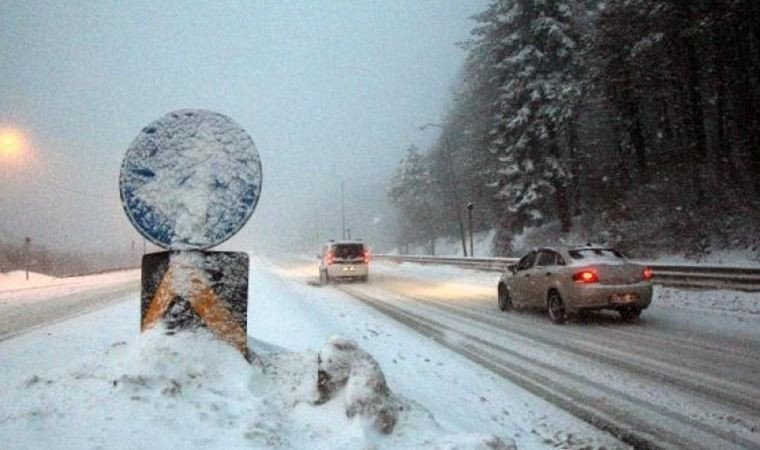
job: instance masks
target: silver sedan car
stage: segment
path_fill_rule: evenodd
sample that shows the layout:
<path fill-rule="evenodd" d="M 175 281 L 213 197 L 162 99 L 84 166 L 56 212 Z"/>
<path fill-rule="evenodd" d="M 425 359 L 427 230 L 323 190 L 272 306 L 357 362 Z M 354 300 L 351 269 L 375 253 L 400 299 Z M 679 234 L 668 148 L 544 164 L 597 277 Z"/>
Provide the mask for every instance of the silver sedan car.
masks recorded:
<path fill-rule="evenodd" d="M 589 310 L 609 309 L 618 311 L 624 320 L 633 320 L 639 317 L 642 311 L 650 305 L 652 298 L 652 272 L 650 268 L 629 262 L 617 251 L 610 248 L 586 246 L 582 247 L 544 248 L 531 251 L 504 272 L 498 281 L 498 306 L 504 312 L 516 307 L 536 308 L 546 310 L 551 320 L 559 324 L 564 323 L 570 315 Z"/>

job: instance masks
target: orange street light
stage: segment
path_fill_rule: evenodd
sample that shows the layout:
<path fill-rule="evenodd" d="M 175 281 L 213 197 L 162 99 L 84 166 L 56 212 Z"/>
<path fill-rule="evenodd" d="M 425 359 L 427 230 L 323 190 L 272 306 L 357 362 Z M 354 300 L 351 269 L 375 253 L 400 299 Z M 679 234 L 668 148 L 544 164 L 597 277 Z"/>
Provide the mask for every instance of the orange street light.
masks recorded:
<path fill-rule="evenodd" d="M 7 160 L 20 160 L 25 150 L 26 144 L 24 136 L 21 132 L 12 128 L 0 128 L 0 159 Z"/>

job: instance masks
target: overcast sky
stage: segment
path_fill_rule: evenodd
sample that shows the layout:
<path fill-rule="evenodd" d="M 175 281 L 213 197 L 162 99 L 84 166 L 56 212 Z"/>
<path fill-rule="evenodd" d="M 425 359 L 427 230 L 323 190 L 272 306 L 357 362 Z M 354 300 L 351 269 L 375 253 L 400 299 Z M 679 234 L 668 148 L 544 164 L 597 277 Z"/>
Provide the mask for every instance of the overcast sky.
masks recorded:
<path fill-rule="evenodd" d="M 247 246 L 252 242 L 295 242 L 313 226 L 325 238 L 340 234 L 340 180 L 345 182 L 348 215 L 373 216 L 373 212 L 353 204 L 368 196 L 365 191 L 383 189 L 408 144 L 426 147 L 436 136 L 437 129 L 419 130 L 421 123 L 440 121 L 445 112 L 448 95 L 465 55 L 454 43 L 467 39 L 474 22 L 468 17 L 484 9 L 485 0 L 393 1 L 258 1 L 220 2 L 160 1 L 141 2 L 39 1 L 0 1 L 0 127 L 16 127 L 27 136 L 28 154 L 23 165 L 0 160 L 0 230 L 18 237 L 29 235 L 37 242 L 70 248 L 126 248 L 138 239 L 121 208 L 118 193 L 118 173 L 124 152 L 143 126 L 176 108 L 205 108 L 229 115 L 251 134 L 262 158 L 264 180 L 261 200 L 252 220 L 231 245 Z M 379 229 L 387 218 L 378 213 L 372 219 Z"/>

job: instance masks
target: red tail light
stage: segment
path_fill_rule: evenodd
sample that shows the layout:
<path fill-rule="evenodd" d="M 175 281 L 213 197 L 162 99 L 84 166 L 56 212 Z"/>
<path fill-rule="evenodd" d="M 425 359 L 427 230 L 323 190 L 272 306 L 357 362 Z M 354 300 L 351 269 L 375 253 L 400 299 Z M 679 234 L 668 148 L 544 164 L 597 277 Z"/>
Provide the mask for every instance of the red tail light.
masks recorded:
<path fill-rule="evenodd" d="M 370 252 L 365 250 L 363 254 L 363 259 L 365 264 L 368 264 L 370 261 Z"/>
<path fill-rule="evenodd" d="M 580 283 L 594 283 L 599 281 L 598 275 L 595 271 L 591 270 L 583 270 L 585 271 L 578 272 L 573 275 L 573 281 Z"/>
<path fill-rule="evenodd" d="M 642 272 L 642 276 L 643 280 L 648 281 L 652 279 L 654 275 L 653 270 L 649 267 L 645 267 Z"/>
<path fill-rule="evenodd" d="M 326 256 L 326 261 L 329 266 L 335 262 L 335 256 L 332 252 L 328 252 Z"/>

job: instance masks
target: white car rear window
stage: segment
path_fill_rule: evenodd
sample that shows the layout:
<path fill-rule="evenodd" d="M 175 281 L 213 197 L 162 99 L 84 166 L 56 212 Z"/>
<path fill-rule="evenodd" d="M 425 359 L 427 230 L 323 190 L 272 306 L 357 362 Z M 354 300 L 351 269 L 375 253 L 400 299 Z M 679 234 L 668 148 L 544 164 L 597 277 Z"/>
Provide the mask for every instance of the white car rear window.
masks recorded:
<path fill-rule="evenodd" d="M 569 250 L 568 253 L 574 260 L 579 260 L 586 261 L 620 263 L 626 261 L 625 260 L 621 253 L 613 249 L 576 249 L 574 250 Z"/>

